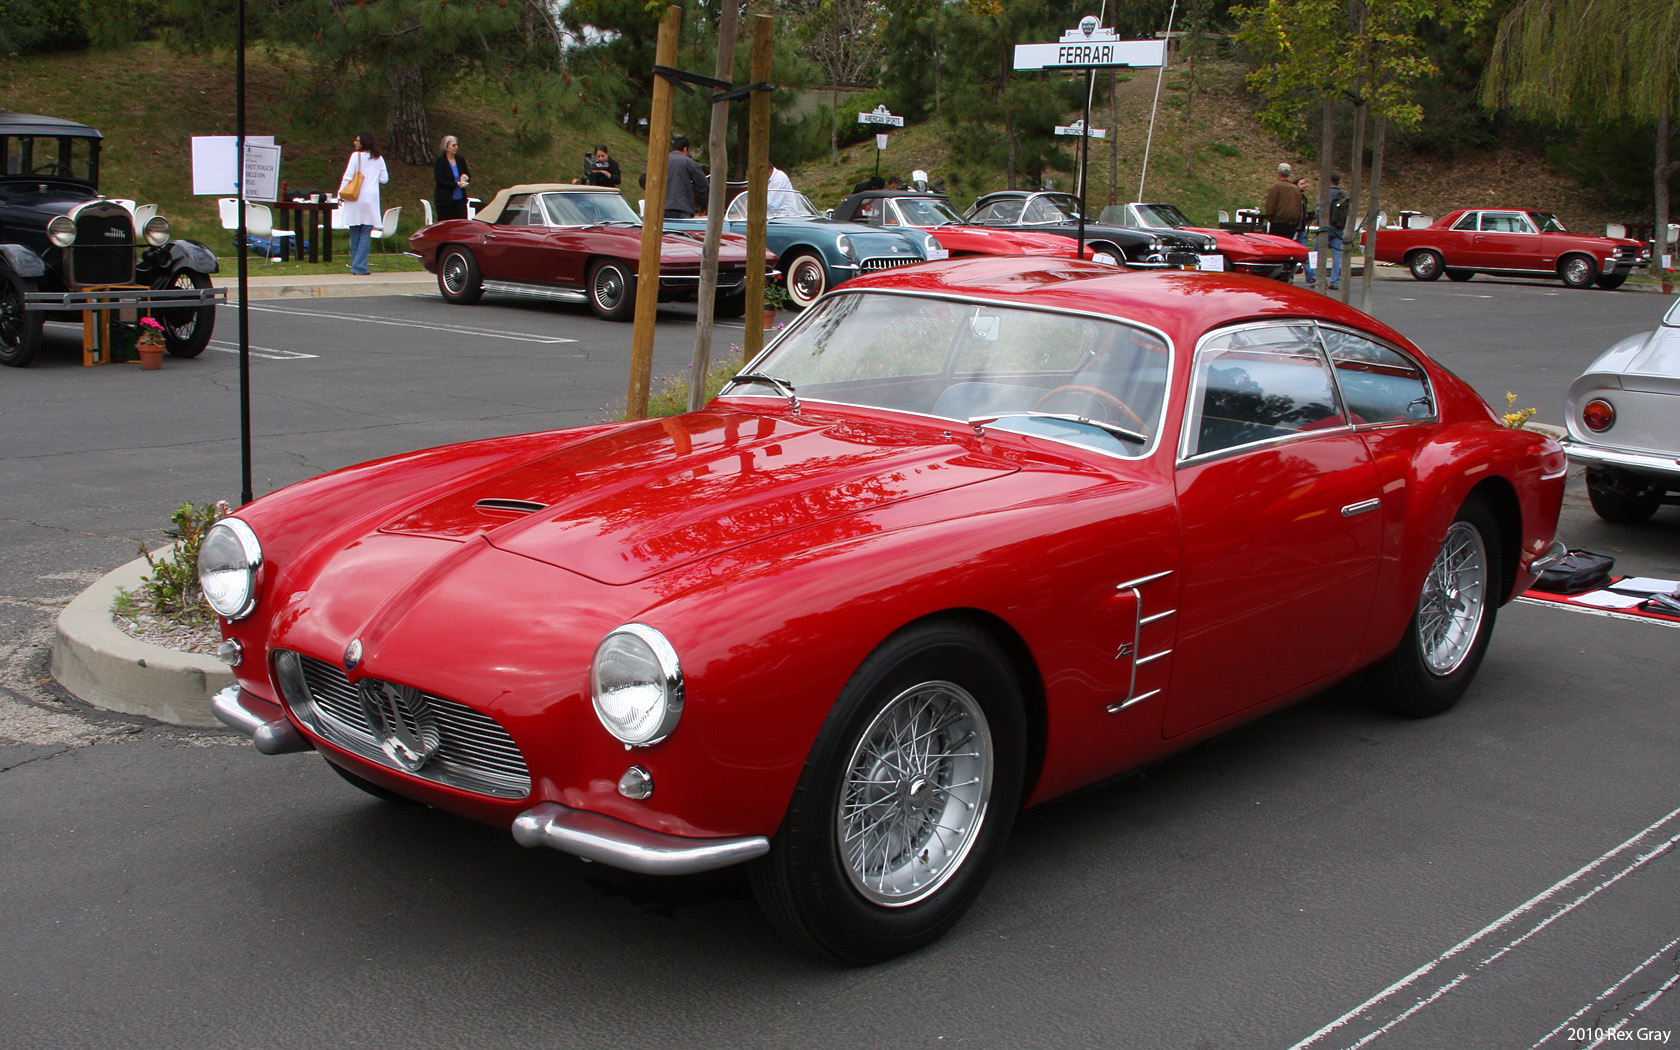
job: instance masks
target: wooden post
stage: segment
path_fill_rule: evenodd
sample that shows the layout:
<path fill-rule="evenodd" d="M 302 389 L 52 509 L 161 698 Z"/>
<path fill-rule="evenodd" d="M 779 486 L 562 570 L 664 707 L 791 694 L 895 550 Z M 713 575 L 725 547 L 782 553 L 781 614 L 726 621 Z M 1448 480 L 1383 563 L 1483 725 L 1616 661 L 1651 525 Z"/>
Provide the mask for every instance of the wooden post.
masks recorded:
<path fill-rule="evenodd" d="M 711 174 L 708 183 L 707 219 L 697 302 L 696 338 L 691 366 L 688 411 L 697 411 L 705 404 L 715 312 L 719 248 L 728 187 L 727 136 L 730 102 L 721 101 L 712 103 L 708 147 L 708 159 Z M 739 7 L 737 3 L 724 3 L 720 16 L 718 48 L 714 74 L 718 80 L 729 82 L 733 80 L 733 61 L 738 33 Z"/>
<path fill-rule="evenodd" d="M 769 166 L 768 145 L 771 102 L 769 91 L 762 90 L 752 93 L 749 105 L 748 143 L 748 190 L 746 320 L 743 344 L 743 363 L 753 360 L 763 349 L 764 339 L 761 323 L 764 302 L 765 276 L 763 264 L 767 237 L 767 186 Z M 754 17 L 752 62 L 750 76 L 753 83 L 769 83 L 772 70 L 773 16 L 757 13 Z"/>
<path fill-rule="evenodd" d="M 653 344 L 657 317 L 661 252 L 672 118 L 672 84 L 665 77 L 654 76 L 649 126 L 647 179 L 634 320 L 631 362 L 625 418 L 640 419 L 647 417 Z M 674 68 L 680 31 L 681 8 L 671 4 L 661 22 L 656 47 L 655 64 Z"/>

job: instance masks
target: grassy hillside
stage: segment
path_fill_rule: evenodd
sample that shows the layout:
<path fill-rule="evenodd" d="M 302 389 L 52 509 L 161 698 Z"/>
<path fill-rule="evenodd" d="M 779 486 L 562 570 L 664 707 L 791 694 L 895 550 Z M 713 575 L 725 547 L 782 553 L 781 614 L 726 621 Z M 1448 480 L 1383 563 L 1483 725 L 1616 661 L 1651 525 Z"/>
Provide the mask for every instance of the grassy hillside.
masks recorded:
<path fill-rule="evenodd" d="M 181 233 L 228 255 L 232 239 L 219 227 L 213 199 L 190 196 L 190 137 L 234 133 L 234 65 L 230 53 L 171 54 L 157 44 L 141 43 L 127 49 L 10 59 L 0 67 L 0 108 L 72 118 L 100 128 L 105 134 L 103 192 L 158 204 Z M 1278 161 L 1288 160 L 1310 174 L 1311 165 L 1261 129 L 1235 63 L 1203 61 L 1196 70 L 1190 122 L 1184 120 L 1190 71 L 1180 62 L 1163 79 L 1143 198 L 1178 203 L 1195 221 L 1213 223 L 1217 211 L 1255 205 L 1263 195 Z M 474 190 L 481 198 L 512 182 L 572 180 L 580 169 L 581 155 L 597 141 L 605 141 L 623 166 L 627 198 L 637 199 L 636 177 L 645 167 L 646 145 L 608 120 L 555 127 L 548 147 L 532 154 L 516 149 L 507 93 L 495 82 L 465 81 L 446 90 L 431 112 L 430 131 L 435 140 L 454 132 L 474 170 Z M 1601 231 L 1603 223 L 1627 218 L 1548 170 L 1538 153 L 1514 144 L 1494 153 L 1447 162 L 1403 159 L 1390 165 L 1384 179 L 1384 205 L 1391 214 L 1404 206 L 1435 215 L 1464 204 L 1537 206 L 1554 209 L 1572 228 Z M 335 189 L 352 135 L 362 128 L 289 118 L 296 105 L 287 98 L 288 79 L 308 75 L 305 63 L 255 48 L 247 57 L 247 131 L 273 135 L 285 149 L 282 174 L 292 188 Z M 1137 199 L 1156 76 L 1139 70 L 1119 86 L 1115 115 L 1099 100 L 1091 123 L 1118 136 L 1117 164 L 1107 142 L 1092 141 L 1089 197 L 1094 206 Z M 952 193 L 961 206 L 981 191 L 1005 186 L 1003 172 L 954 172 L 947 127 L 936 120 L 895 132 L 881 158 L 882 174 L 923 168 L 937 178 L 961 174 L 967 191 Z M 791 171 L 796 186 L 826 208 L 875 169 L 873 140 L 846 149 L 839 166 L 823 161 Z M 412 232 L 421 222 L 420 200 L 431 195 L 430 167 L 394 164 L 383 201 L 403 207 L 400 233 Z M 1074 187 L 1072 171 L 1049 173 L 1060 188 Z M 680 128 L 699 144 L 705 129 Z"/>

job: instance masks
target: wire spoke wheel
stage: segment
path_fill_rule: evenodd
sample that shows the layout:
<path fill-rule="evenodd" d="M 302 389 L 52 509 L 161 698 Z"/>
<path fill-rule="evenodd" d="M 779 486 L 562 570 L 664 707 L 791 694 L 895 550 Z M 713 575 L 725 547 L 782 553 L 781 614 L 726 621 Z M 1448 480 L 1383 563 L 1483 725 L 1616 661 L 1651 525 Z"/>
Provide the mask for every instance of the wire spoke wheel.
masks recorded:
<path fill-rule="evenodd" d="M 1468 522 L 1458 521 L 1451 527 L 1426 579 L 1418 612 L 1420 652 L 1427 671 L 1438 676 L 1450 675 L 1462 664 L 1474 646 L 1488 600 L 1489 561 L 1480 532 Z"/>
<path fill-rule="evenodd" d="M 961 864 L 984 822 L 993 772 L 993 747 L 988 723 L 976 699 L 960 686 L 942 681 L 917 684 L 886 704 L 860 737 L 848 763 L 835 820 L 840 849 L 851 884 L 869 901 L 891 907 L 912 904 L 935 892 Z"/>

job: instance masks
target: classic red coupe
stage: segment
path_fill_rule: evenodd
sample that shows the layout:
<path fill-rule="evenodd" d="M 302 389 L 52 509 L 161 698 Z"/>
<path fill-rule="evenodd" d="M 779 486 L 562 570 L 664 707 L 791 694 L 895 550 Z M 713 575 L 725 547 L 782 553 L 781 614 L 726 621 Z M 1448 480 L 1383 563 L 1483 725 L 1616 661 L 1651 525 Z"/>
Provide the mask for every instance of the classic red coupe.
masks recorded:
<path fill-rule="evenodd" d="M 911 227 L 927 230 L 953 258 L 980 255 L 1026 255 L 1079 257 L 1077 242 L 1061 235 L 1021 230 L 989 228 L 966 223 L 942 195 L 921 192 L 880 190 L 856 193 L 846 198 L 833 211 L 834 220 L 860 223 L 888 228 Z M 1098 253 L 1087 245 L 1083 258 L 1094 258 Z M 1109 256 L 1102 261 L 1119 262 Z"/>
<path fill-rule="evenodd" d="M 314 749 L 349 782 L 379 797 L 410 799 L 510 830 L 516 840 L 643 873 L 682 873 L 744 863 L 771 923 L 813 950 L 850 963 L 885 959 L 936 939 L 970 906 L 1003 848 L 1017 810 L 1140 766 L 1363 671 L 1371 693 L 1407 716 L 1444 712 L 1476 676 L 1499 609 L 1563 551 L 1553 538 L 1568 464 L 1551 437 L 1506 427 L 1471 389 L 1386 325 L 1319 295 L 1243 275 L 1129 270 L 1069 258 L 948 260 L 854 279 L 816 302 L 706 408 L 688 415 L 470 442 L 350 467 L 263 497 L 211 527 L 198 566 L 239 682 L 214 698 L 217 714 L 267 754 Z"/>
<path fill-rule="evenodd" d="M 1378 230 L 1374 255 L 1379 263 L 1406 264 L 1415 280 L 1434 281 L 1444 273 L 1453 281 L 1468 281 L 1477 273 L 1524 277 L 1556 277 L 1572 288 L 1619 288 L 1631 273 L 1650 263 L 1650 249 L 1637 240 L 1570 233 L 1553 214 L 1533 209 L 1457 209 L 1426 227 Z"/>
<path fill-rule="evenodd" d="M 1289 282 L 1297 271 L 1304 268 L 1309 254 L 1307 248 L 1294 240 L 1261 232 L 1238 232 L 1217 228 L 1197 227 L 1173 204 L 1133 202 L 1124 206 L 1118 221 L 1145 228 L 1187 230 L 1213 236 L 1224 269 Z"/>
<path fill-rule="evenodd" d="M 486 293 L 588 304 L 600 318 L 626 322 L 634 317 L 642 228 L 641 219 L 615 188 L 567 184 L 525 184 L 502 189 L 474 219 L 445 220 L 422 228 L 409 238 L 410 249 L 437 278 L 441 297 L 452 303 L 474 304 Z M 662 239 L 659 301 L 694 301 L 699 288 L 703 236 L 695 232 L 666 232 Z M 746 239 L 726 233 L 720 245 L 716 316 L 737 317 L 745 313 Z M 765 254 L 766 272 L 775 270 L 775 257 Z"/>

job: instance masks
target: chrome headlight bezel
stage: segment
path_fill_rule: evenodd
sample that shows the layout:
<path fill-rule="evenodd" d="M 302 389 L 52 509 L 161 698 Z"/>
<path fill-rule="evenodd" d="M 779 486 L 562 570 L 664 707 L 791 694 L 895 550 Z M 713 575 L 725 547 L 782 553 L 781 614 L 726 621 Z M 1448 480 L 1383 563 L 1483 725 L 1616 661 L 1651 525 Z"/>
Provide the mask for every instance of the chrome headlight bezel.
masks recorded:
<path fill-rule="evenodd" d="M 47 231 L 48 237 L 52 244 L 58 247 L 63 248 L 73 245 L 76 239 L 76 226 L 74 221 L 65 215 L 57 215 L 47 223 Z"/>
<path fill-rule="evenodd" d="M 237 621 L 249 615 L 257 605 L 257 574 L 263 562 L 261 546 L 253 530 L 237 517 L 225 517 L 215 522 L 206 533 L 200 547 L 197 564 L 198 579 L 206 601 L 217 614 L 230 621 Z"/>
<path fill-rule="evenodd" d="M 170 239 L 172 230 L 169 221 L 162 216 L 153 215 L 145 224 L 143 230 L 143 237 L 146 242 L 155 247 L 165 245 Z"/>
<path fill-rule="evenodd" d="M 836 249 L 844 258 L 855 261 L 858 257 L 854 244 L 848 235 L 842 233 L 837 236 L 835 241 Z"/>
<path fill-rule="evenodd" d="M 597 646 L 590 666 L 590 690 L 592 703 L 602 726 L 615 738 L 632 747 L 649 747 L 666 739 L 680 722 L 684 699 L 684 685 L 680 662 L 674 648 L 658 630 L 642 623 L 627 623 L 608 633 Z"/>

